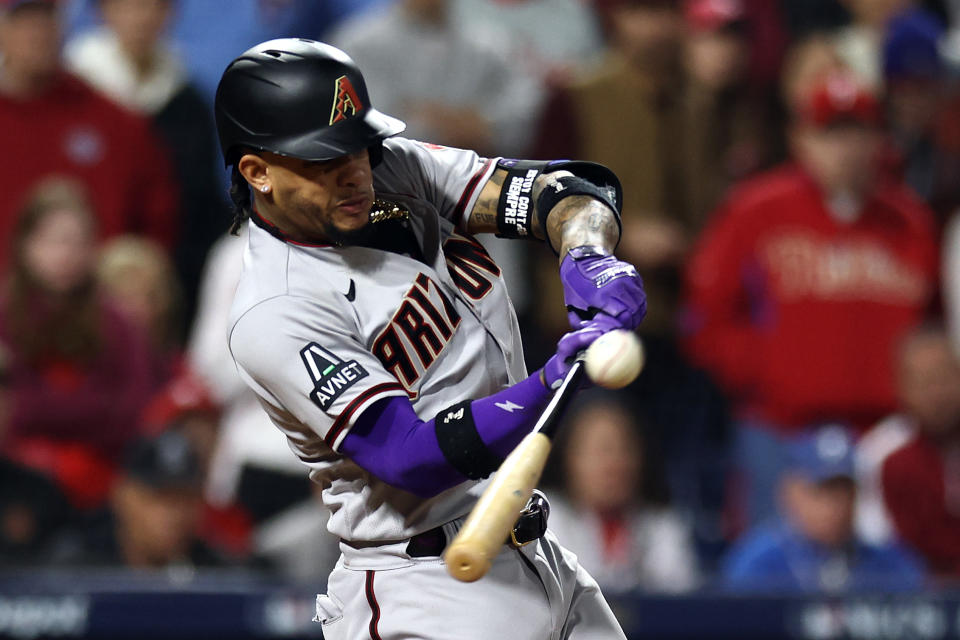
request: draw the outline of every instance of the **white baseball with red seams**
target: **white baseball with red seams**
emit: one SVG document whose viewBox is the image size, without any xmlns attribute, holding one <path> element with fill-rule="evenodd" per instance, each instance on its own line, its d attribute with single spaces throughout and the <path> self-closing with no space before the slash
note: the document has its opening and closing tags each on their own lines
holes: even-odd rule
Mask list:
<svg viewBox="0 0 960 640">
<path fill-rule="evenodd" d="M 644 354 L 641 342 L 634 333 L 624 330 L 614 330 L 605 334 L 592 343 L 587 350 L 584 359 L 586 372 L 591 381 L 600 386 L 611 389 L 619 389 L 629 384 L 639 375 L 644 363 Z"/>
</svg>

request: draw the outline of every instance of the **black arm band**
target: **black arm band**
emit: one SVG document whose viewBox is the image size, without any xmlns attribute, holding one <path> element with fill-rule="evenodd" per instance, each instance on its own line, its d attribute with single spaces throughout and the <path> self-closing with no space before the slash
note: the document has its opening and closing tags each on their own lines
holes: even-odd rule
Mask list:
<svg viewBox="0 0 960 640">
<path fill-rule="evenodd" d="M 555 183 L 546 187 L 541 191 L 536 203 L 536 211 L 540 226 L 550 248 L 559 256 L 559 251 L 550 243 L 547 224 L 548 215 L 559 202 L 568 197 L 582 195 L 591 197 L 607 205 L 613 213 L 618 225 L 618 237 L 622 227 L 620 212 L 615 192 L 609 187 L 597 185 L 590 181 L 578 176 L 562 176 L 555 179 Z"/>
<path fill-rule="evenodd" d="M 471 401 L 463 401 L 440 412 L 434 420 L 436 437 L 442 453 L 447 461 L 460 473 L 470 479 L 478 480 L 486 477 L 498 469 L 503 460 L 487 448 L 476 428 L 471 409 Z"/>
<path fill-rule="evenodd" d="M 546 223 L 546 216 L 560 200 L 570 195 L 585 195 L 595 198 L 608 205 L 614 213 L 619 228 L 623 196 L 620 182 L 616 175 L 605 166 L 593 162 L 560 160 L 550 161 L 539 161 L 502 159 L 497 162 L 497 169 L 505 170 L 506 174 L 500 193 L 496 214 L 497 236 L 511 238 L 533 238 L 533 221 L 535 214 L 549 245 Z M 540 175 L 562 170 L 572 173 L 574 177 L 562 177 L 557 180 L 565 189 L 557 193 L 554 188 L 544 188 L 535 203 L 532 199 L 534 182 Z"/>
<path fill-rule="evenodd" d="M 500 160 L 497 169 L 505 169 L 507 173 L 501 189 L 496 215 L 497 236 L 509 238 L 527 238 L 534 239 L 532 228 L 534 212 L 534 204 L 532 200 L 532 191 L 534 182 L 547 166 L 548 162 L 536 161 Z"/>
</svg>

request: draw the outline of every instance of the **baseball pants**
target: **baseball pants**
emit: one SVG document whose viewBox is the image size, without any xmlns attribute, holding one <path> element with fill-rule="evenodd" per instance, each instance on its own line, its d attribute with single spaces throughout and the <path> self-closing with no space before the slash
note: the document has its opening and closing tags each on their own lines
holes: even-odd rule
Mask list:
<svg viewBox="0 0 960 640">
<path fill-rule="evenodd" d="M 328 593 L 317 596 L 317 617 L 326 640 L 489 640 L 499 638 L 518 640 L 626 640 L 623 633 L 594 579 L 578 564 L 576 556 L 560 545 L 549 530 L 543 538 L 518 550 L 505 545 L 486 576 L 474 583 L 462 583 L 449 576 L 440 557 L 413 558 L 405 553 L 406 542 L 359 549 L 341 543 L 342 556 L 329 578 Z"/>
</svg>

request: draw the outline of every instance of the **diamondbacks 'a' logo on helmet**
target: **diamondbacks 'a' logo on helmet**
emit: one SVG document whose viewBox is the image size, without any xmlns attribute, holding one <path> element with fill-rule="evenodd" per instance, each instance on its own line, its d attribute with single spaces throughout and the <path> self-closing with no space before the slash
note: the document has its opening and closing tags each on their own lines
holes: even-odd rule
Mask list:
<svg viewBox="0 0 960 640">
<path fill-rule="evenodd" d="M 335 84 L 334 99 L 329 124 L 332 125 L 351 116 L 355 115 L 364 108 L 353 85 L 345 74 L 336 79 Z"/>
</svg>

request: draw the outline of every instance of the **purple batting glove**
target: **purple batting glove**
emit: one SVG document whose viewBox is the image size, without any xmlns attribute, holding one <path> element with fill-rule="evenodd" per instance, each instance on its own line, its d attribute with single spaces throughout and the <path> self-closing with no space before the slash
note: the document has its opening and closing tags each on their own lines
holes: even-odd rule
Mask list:
<svg viewBox="0 0 960 640">
<path fill-rule="evenodd" d="M 579 353 L 587 349 L 592 342 L 611 329 L 616 328 L 610 319 L 604 319 L 600 321 L 584 321 L 579 323 L 580 328 L 564 335 L 559 341 L 556 353 L 547 361 L 541 372 L 541 379 L 548 388 L 555 389 L 559 387 Z"/>
<path fill-rule="evenodd" d="M 602 252 L 599 247 L 583 246 L 570 249 L 561 262 L 560 275 L 564 290 L 564 301 L 567 307 L 571 327 L 579 329 L 582 321 L 600 312 L 614 319 L 617 327 L 632 330 L 638 326 L 646 314 L 646 297 L 641 279 L 634 266 Z"/>
</svg>

